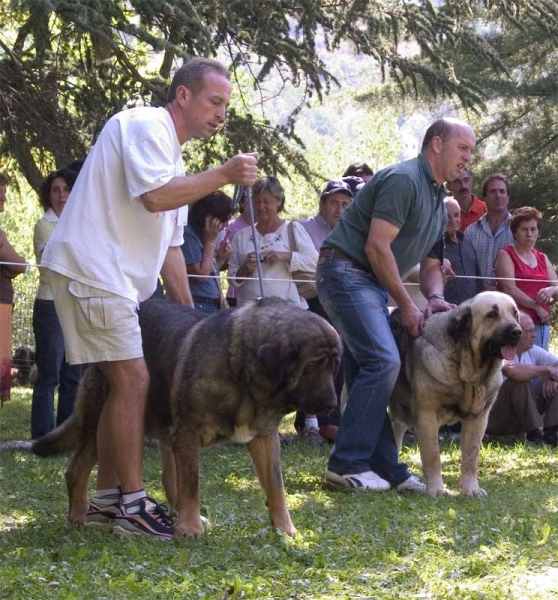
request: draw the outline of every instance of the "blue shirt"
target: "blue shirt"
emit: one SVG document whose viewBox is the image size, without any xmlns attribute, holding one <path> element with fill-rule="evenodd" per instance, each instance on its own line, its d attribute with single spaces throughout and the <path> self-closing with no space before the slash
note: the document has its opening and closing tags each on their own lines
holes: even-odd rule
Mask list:
<svg viewBox="0 0 558 600">
<path fill-rule="evenodd" d="M 181 247 L 187 267 L 192 264 L 201 263 L 203 252 L 203 242 L 190 226 L 184 226 L 184 242 Z M 189 276 L 189 283 L 191 294 L 198 297 L 216 299 L 220 297 L 218 280 L 214 278 L 209 278 L 205 281 L 201 281 L 199 277 Z M 209 275 L 212 276 L 219 275 L 214 260 L 214 265 Z"/>
</svg>

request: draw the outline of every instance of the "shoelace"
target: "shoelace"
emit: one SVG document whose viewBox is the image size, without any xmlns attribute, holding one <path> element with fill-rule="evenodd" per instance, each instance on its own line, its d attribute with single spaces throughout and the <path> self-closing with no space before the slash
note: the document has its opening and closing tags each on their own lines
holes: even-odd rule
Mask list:
<svg viewBox="0 0 558 600">
<path fill-rule="evenodd" d="M 166 526 L 172 527 L 172 521 L 169 515 L 169 510 L 167 506 L 159 503 L 154 499 L 148 496 L 145 498 L 154 505 L 151 511 L 150 511 L 159 522 Z"/>
</svg>

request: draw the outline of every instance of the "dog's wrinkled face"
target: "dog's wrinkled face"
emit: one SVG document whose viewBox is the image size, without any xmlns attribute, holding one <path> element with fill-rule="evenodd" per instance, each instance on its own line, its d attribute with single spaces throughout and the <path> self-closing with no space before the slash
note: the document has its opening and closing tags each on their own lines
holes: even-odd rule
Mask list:
<svg viewBox="0 0 558 600">
<path fill-rule="evenodd" d="M 305 350 L 301 354 L 301 361 L 293 371 L 287 382 L 288 391 L 299 409 L 308 414 L 327 413 L 334 409 L 337 404 L 337 400 L 334 385 L 334 379 L 340 364 L 340 353 L 338 344 L 332 338 L 332 343 L 319 348 L 317 352 L 309 353 Z"/>
<path fill-rule="evenodd" d="M 309 414 L 326 413 L 335 408 L 337 402 L 334 386 L 334 378 L 340 365 L 341 351 L 340 338 L 333 328 L 324 320 L 312 314 L 306 314 L 299 327 L 292 327 L 287 330 L 283 330 L 282 335 L 259 349 L 259 355 L 266 377 L 273 389 L 274 394 L 281 393 L 285 395 L 287 403 L 284 411 L 301 410 Z"/>
<path fill-rule="evenodd" d="M 475 297 L 470 304 L 472 320 L 472 338 L 477 344 L 483 360 L 490 360 L 495 358 L 510 360 L 516 356 L 515 348 L 521 336 L 521 328 L 519 322 L 519 315 L 517 307 L 513 299 L 508 295 L 498 292 L 483 292 Z"/>
</svg>

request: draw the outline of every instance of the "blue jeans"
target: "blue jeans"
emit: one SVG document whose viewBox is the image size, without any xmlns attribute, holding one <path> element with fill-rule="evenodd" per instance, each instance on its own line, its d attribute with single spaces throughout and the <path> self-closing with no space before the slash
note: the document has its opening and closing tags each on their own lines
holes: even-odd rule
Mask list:
<svg viewBox="0 0 558 600">
<path fill-rule="evenodd" d="M 50 300 L 35 299 L 33 311 L 33 327 L 36 345 L 35 361 L 38 373 L 37 379 L 34 385 L 31 412 L 31 435 L 34 440 L 51 431 L 55 427 L 54 410 L 54 392 L 58 385 L 58 406 L 56 420 L 56 426 L 62 424 L 72 413 L 78 387 L 83 371 L 83 365 L 69 365 L 65 359 L 64 343 L 62 331 L 55 309 L 54 302 Z"/>
<path fill-rule="evenodd" d="M 343 364 L 348 394 L 348 399 L 329 461 L 328 469 L 339 474 L 355 474 L 372 470 L 396 487 L 410 476 L 406 465 L 398 461 L 397 447 L 387 409 L 400 367 L 400 359 L 397 347 L 391 332 L 386 291 L 368 272 L 353 266 L 350 262 L 329 256 L 317 267 L 317 286 L 321 303 L 344 342 Z"/>
</svg>

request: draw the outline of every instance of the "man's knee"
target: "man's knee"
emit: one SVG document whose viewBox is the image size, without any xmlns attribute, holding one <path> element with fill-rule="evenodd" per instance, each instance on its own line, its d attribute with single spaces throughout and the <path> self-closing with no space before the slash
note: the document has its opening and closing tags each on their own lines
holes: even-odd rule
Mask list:
<svg viewBox="0 0 558 600">
<path fill-rule="evenodd" d="M 119 393 L 133 394 L 137 397 L 145 397 L 148 390 L 150 378 L 144 358 L 130 360 L 100 363 L 99 365 L 108 382 L 110 392 Z"/>
</svg>

